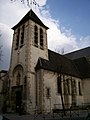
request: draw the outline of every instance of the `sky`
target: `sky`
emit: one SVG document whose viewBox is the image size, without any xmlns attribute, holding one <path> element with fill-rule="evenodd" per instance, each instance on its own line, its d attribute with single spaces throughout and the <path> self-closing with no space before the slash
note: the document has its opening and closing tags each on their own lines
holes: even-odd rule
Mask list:
<svg viewBox="0 0 90 120">
<path fill-rule="evenodd" d="M 9 0 L 0 0 L 0 35 L 1 33 L 0 40 L 0 47 L 2 44 L 2 61 L 0 61 L 0 69 L 9 69 L 10 59 L 11 54 L 11 50 L 13 35 L 13 31 L 11 28 L 18 23 L 31 8 L 33 9 L 33 10 L 42 21 L 45 25 L 49 27 L 49 29 L 47 32 L 48 48 L 59 53 L 62 53 L 64 50 L 64 53 L 72 52 L 73 51 L 84 48 L 90 46 L 90 0 L 36 0 L 37 5 L 33 4 L 28 7 L 26 3 L 24 4 L 19 1 L 21 0 L 13 0 L 16 2 L 12 2 Z M 28 0 L 23 0 L 26 1 Z"/>
</svg>

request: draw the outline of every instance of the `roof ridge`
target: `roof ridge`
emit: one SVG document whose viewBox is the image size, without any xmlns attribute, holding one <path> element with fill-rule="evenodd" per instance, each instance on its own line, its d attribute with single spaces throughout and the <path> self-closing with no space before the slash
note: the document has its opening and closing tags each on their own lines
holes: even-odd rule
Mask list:
<svg viewBox="0 0 90 120">
<path fill-rule="evenodd" d="M 84 50 L 90 48 L 90 46 L 83 48 L 73 51 L 69 53 L 63 54 L 66 55 L 73 53 Z"/>
</svg>

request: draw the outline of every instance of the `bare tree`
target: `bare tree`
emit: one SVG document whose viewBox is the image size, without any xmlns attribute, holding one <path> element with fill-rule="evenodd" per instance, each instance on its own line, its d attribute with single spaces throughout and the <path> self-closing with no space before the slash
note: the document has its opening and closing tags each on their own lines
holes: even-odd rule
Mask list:
<svg viewBox="0 0 90 120">
<path fill-rule="evenodd" d="M 60 54 L 63 55 L 64 55 L 65 51 L 65 49 L 63 48 L 59 49 L 61 48 L 56 48 L 55 51 Z"/>
<path fill-rule="evenodd" d="M 33 4 L 38 6 L 39 7 L 40 7 L 38 3 L 37 4 L 36 0 L 11 0 L 11 2 L 19 1 L 23 4 L 27 4 L 28 7 L 31 7 L 32 5 Z"/>
<path fill-rule="evenodd" d="M 61 50 L 61 51 L 62 56 L 65 52 L 65 49 L 63 47 Z"/>
</svg>

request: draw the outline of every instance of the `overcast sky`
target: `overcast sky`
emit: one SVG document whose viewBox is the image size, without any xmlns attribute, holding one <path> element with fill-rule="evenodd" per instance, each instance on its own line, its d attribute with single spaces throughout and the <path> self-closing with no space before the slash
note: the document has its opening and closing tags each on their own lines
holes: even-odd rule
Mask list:
<svg viewBox="0 0 90 120">
<path fill-rule="evenodd" d="M 55 51 L 56 51 L 60 53 L 64 48 L 65 53 L 75 50 L 90 46 L 90 0 L 47 0 L 36 0 L 36 1 L 39 5 L 41 7 L 38 7 L 38 5 L 33 5 L 31 6 L 33 10 L 39 17 L 43 22 L 45 25 L 49 27 L 48 34 L 48 48 Z M 11 49 L 12 42 L 13 32 L 11 29 L 14 25 L 18 23 L 22 17 L 31 9 L 25 4 L 20 3 L 22 2 L 18 2 L 21 0 L 17 0 L 14 2 L 9 1 L 11 0 L 0 0 L 0 34 L 2 34 L 2 36 L 0 38 L 0 45 L 3 45 L 2 49 L 3 51 L 2 61 L 0 61 L 0 69 L 7 69 L 9 68 Z"/>
</svg>

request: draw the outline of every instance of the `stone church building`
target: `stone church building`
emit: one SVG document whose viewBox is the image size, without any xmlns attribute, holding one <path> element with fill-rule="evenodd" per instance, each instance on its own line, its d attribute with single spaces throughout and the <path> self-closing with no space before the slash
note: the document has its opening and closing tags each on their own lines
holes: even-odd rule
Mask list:
<svg viewBox="0 0 90 120">
<path fill-rule="evenodd" d="M 36 110 L 40 112 L 46 111 L 47 112 L 52 112 L 52 110 L 56 108 L 56 109 L 69 108 L 72 106 L 79 106 L 85 103 L 89 104 L 90 102 L 90 47 L 86 48 L 89 51 L 87 56 L 86 53 L 82 56 L 78 55 L 80 57 L 76 58 L 76 57 L 72 59 L 71 56 L 75 54 L 73 53 L 64 55 L 61 55 L 48 49 L 47 38 L 47 33 L 48 27 L 43 24 L 43 23 L 33 11 L 34 10 L 30 10 L 21 20 L 21 21 L 12 28 L 14 30 L 12 48 L 10 65 L 9 74 L 9 95 L 10 105 L 12 110 L 18 112 L 21 108 L 28 113 L 30 113 L 34 111 L 32 110 Z M 78 51 L 74 53 L 76 54 Z"/>
</svg>

